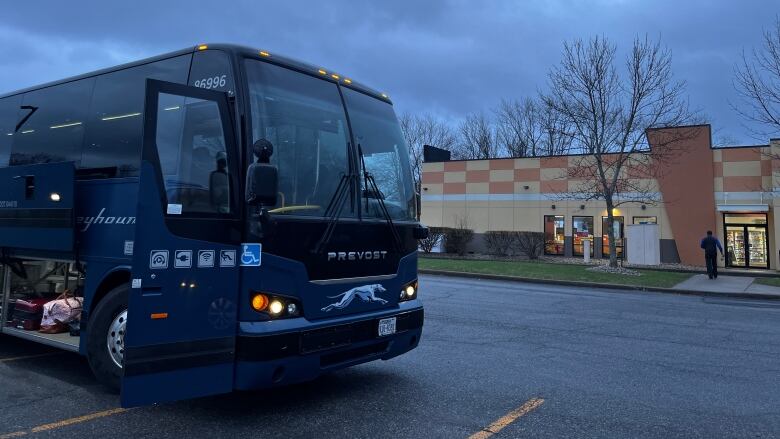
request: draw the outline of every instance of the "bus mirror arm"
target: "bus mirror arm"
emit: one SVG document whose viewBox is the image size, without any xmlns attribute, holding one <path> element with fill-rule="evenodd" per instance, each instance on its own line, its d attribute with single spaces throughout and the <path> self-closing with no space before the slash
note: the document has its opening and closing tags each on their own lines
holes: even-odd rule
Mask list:
<svg viewBox="0 0 780 439">
<path fill-rule="evenodd" d="M 264 206 L 258 205 L 255 207 L 255 211 L 252 216 L 255 221 L 260 224 L 260 227 L 258 235 L 262 238 L 269 235 L 273 235 L 273 230 L 276 224 L 276 222 L 272 216 Z"/>
</svg>

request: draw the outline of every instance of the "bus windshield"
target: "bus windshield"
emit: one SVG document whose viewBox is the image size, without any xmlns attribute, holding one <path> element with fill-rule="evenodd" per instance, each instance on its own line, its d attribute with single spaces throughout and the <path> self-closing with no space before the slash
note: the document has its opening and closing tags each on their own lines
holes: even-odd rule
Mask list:
<svg viewBox="0 0 780 439">
<path fill-rule="evenodd" d="M 349 137 L 346 117 L 337 85 L 272 64 L 254 60 L 246 60 L 246 66 L 252 115 L 252 142 L 262 139 L 270 141 L 275 148 L 270 163 L 277 166 L 279 178 L 279 193 L 277 205 L 269 208 L 270 213 L 315 216 L 322 216 L 338 186 L 342 175 L 348 174 L 348 147 Z M 341 215 L 347 217 L 356 215 L 355 209 L 345 205 Z"/>
<path fill-rule="evenodd" d="M 366 169 L 375 179 L 379 194 L 375 194 L 371 188 L 364 188 L 363 216 L 383 217 L 376 198 L 382 198 L 389 214 L 395 220 L 415 220 L 416 208 L 415 198 L 411 175 L 408 150 L 402 135 L 398 121 L 391 105 L 380 100 L 344 87 L 343 91 L 355 141 L 362 151 Z M 365 185 L 364 179 L 360 184 Z"/>
<path fill-rule="evenodd" d="M 249 95 L 252 114 L 252 142 L 262 139 L 270 141 L 275 148 L 270 163 L 277 166 L 279 178 L 279 196 L 276 206 L 269 206 L 269 211 L 274 214 L 322 216 L 338 187 L 341 177 L 349 172 L 348 147 L 350 140 L 346 115 L 337 84 L 261 61 L 246 60 Z M 355 140 L 362 150 L 366 168 L 374 177 L 380 193 L 362 188 L 362 216 L 373 218 L 383 218 L 378 199 L 382 199 L 393 220 L 415 220 L 415 200 L 407 149 L 391 104 L 350 89 L 342 88 Z M 341 213 L 341 217 L 356 217 L 356 205 L 345 205 Z"/>
</svg>

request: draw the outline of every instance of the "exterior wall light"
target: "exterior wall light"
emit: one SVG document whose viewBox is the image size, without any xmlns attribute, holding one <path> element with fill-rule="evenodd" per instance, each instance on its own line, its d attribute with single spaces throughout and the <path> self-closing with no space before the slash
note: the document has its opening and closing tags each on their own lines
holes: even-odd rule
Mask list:
<svg viewBox="0 0 780 439">
<path fill-rule="evenodd" d="M 551 204 L 551 209 L 554 210 L 556 209 L 556 205 L 554 203 L 552 206 Z"/>
<path fill-rule="evenodd" d="M 585 210 L 585 206 L 583 203 L 581 206 L 580 204 L 580 209 L 583 210 Z"/>
<path fill-rule="evenodd" d="M 646 210 L 647 206 L 644 204 L 642 204 L 641 207 L 642 210 Z"/>
</svg>

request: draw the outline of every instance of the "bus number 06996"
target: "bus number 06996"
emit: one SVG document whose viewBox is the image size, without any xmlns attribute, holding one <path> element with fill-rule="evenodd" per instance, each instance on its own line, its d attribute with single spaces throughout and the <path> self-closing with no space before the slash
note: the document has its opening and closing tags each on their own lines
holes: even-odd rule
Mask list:
<svg viewBox="0 0 780 439">
<path fill-rule="evenodd" d="M 209 89 L 223 87 L 226 85 L 226 75 L 220 75 L 222 76 L 217 76 L 206 78 L 201 79 L 194 82 L 194 86 L 206 89 Z"/>
</svg>

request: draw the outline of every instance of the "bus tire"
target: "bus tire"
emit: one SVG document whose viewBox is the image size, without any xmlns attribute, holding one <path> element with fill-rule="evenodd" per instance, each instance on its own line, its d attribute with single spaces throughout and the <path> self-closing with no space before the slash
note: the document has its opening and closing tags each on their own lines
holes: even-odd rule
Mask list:
<svg viewBox="0 0 780 439">
<path fill-rule="evenodd" d="M 99 382 L 103 384 L 116 393 L 120 392 L 123 370 L 115 362 L 109 350 L 109 332 L 116 324 L 123 312 L 126 319 L 130 286 L 126 283 L 113 288 L 99 303 L 91 315 L 87 330 L 87 356 L 90 367 Z M 122 339 L 125 334 L 121 334 Z"/>
</svg>

